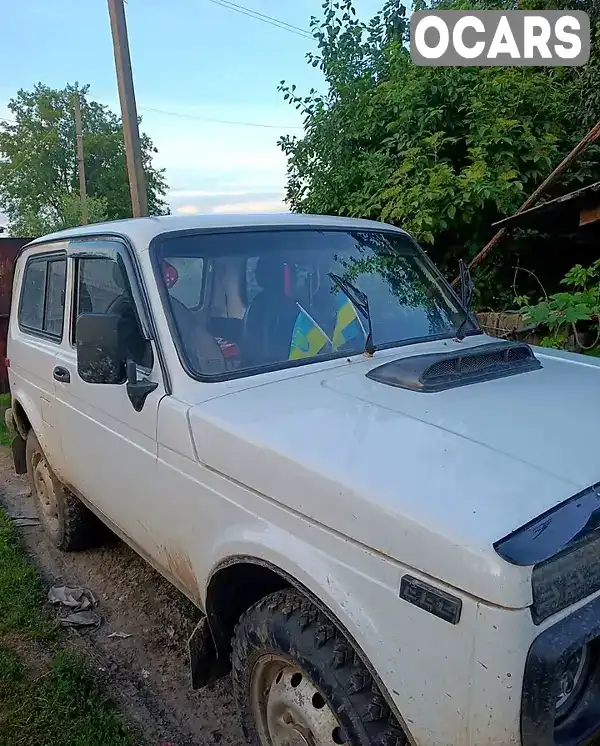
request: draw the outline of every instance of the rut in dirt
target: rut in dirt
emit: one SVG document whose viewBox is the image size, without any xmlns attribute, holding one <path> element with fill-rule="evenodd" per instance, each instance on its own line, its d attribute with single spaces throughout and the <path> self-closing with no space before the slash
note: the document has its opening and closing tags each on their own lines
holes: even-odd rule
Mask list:
<svg viewBox="0 0 600 746">
<path fill-rule="evenodd" d="M 98 601 L 97 610 L 103 621 L 97 630 L 71 632 L 69 642 L 85 651 L 113 699 L 124 713 L 143 733 L 149 745 L 165 742 L 174 746 L 243 746 L 245 742 L 238 724 L 237 712 L 232 700 L 230 679 L 226 678 L 209 689 L 195 692 L 190 689 L 187 640 L 200 616 L 199 611 L 180 593 L 122 542 L 107 531 L 103 546 L 87 551 L 62 553 L 51 544 L 35 521 L 23 520 L 20 527 L 26 546 L 41 574 L 49 585 L 83 586 L 90 589 Z M 11 515 L 29 519 L 36 515 L 25 479 L 15 476 L 10 455 L 3 450 L 0 454 L 0 500 Z M 115 632 L 131 637 L 108 637 Z"/>
</svg>

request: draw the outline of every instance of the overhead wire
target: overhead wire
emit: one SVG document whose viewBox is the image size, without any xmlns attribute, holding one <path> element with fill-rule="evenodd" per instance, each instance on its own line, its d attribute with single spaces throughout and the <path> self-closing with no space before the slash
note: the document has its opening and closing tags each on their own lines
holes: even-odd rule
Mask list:
<svg viewBox="0 0 600 746">
<path fill-rule="evenodd" d="M 313 40 L 312 34 L 305 29 L 272 16 L 247 7 L 231 0 L 207 0 L 211 3 L 289 32 Z M 229 125 L 271 129 L 302 129 L 302 125 L 284 125 L 213 118 L 138 105 L 140 110 L 176 117 L 213 123 Z"/>
<path fill-rule="evenodd" d="M 310 39 L 314 38 L 309 32 L 298 26 L 239 4 L 230 0 L 207 0 L 214 4 L 290 32 Z M 214 118 L 138 105 L 139 110 L 170 116 L 205 122 L 235 126 L 241 126 L 270 129 L 302 129 L 302 125 L 283 125 Z M 0 117 L 0 121 L 16 124 L 16 120 Z"/>
<path fill-rule="evenodd" d="M 170 116 L 212 123 L 272 129 L 301 129 L 302 125 L 286 125 L 272 124 L 235 120 L 231 120 L 206 117 L 197 115 L 171 111 L 150 107 L 140 105 L 138 108 L 142 111 L 146 111 Z"/>
<path fill-rule="evenodd" d="M 302 125 L 278 124 L 273 124 L 224 119 L 207 117 L 179 112 L 138 105 L 139 110 L 155 113 L 163 115 L 211 123 L 230 125 L 283 130 L 290 129 L 301 129 Z M 0 117 L 0 121 L 9 123 L 16 124 L 17 120 Z"/>
<path fill-rule="evenodd" d="M 212 3 L 268 24 L 312 40 L 313 38 L 312 34 L 307 30 L 276 18 L 239 4 L 230 0 L 207 0 Z"/>
</svg>

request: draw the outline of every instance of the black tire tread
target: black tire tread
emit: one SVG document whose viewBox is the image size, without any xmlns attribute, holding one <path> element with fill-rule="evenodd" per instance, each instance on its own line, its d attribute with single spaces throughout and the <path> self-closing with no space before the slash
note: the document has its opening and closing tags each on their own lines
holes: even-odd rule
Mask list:
<svg viewBox="0 0 600 746">
<path fill-rule="evenodd" d="M 98 531 L 97 519 L 82 502 L 65 488 L 63 486 L 63 513 L 64 528 L 63 537 L 60 548 L 64 551 L 76 551 L 85 549 L 95 544 Z"/>
<path fill-rule="evenodd" d="M 325 659 L 326 665 L 336 670 L 336 678 L 345 690 L 353 709 L 358 715 L 367 740 L 352 741 L 350 746 L 408 746 L 408 739 L 381 693 L 373 677 L 356 651 L 341 630 L 305 596 L 295 589 L 286 589 L 272 594 L 262 599 L 243 614 L 235 629 L 232 657 L 232 676 L 246 735 L 251 738 L 250 730 L 247 725 L 252 719 L 244 689 L 245 668 L 244 655 L 251 643 L 248 638 L 249 631 L 259 629 L 276 616 L 282 617 L 291 634 L 310 637 L 312 644 Z M 253 746 L 264 746 L 254 739 Z M 324 695 L 328 697 L 328 692 L 321 686 Z"/>
<path fill-rule="evenodd" d="M 59 508 L 60 525 L 58 535 L 54 536 L 48 534 L 55 545 L 62 551 L 76 551 L 85 549 L 95 544 L 95 540 L 98 534 L 98 520 L 77 497 L 67 490 L 58 479 L 48 464 L 52 479 Z M 28 475 L 32 491 L 35 490 L 32 473 L 32 457 L 35 450 L 39 451 L 46 460 L 45 455 L 33 430 L 29 430 L 26 447 Z M 39 502 L 34 498 L 39 513 Z M 45 525 L 41 514 L 40 521 Z"/>
</svg>

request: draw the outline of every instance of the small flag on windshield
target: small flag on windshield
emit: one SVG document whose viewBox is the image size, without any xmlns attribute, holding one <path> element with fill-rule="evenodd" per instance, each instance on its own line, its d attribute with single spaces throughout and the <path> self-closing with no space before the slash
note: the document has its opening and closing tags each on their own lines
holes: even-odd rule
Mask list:
<svg viewBox="0 0 600 746">
<path fill-rule="evenodd" d="M 339 292 L 337 296 L 338 300 L 338 310 L 336 320 L 336 325 L 332 337 L 332 342 L 335 350 L 341 347 L 346 343 L 357 338 L 364 338 L 365 334 L 364 330 L 353 304 L 343 293 Z"/>
<path fill-rule="evenodd" d="M 297 303 L 300 312 L 297 317 L 293 331 L 289 357 L 290 360 L 300 359 L 314 357 L 327 345 L 331 345 L 331 340 L 312 317 Z"/>
</svg>

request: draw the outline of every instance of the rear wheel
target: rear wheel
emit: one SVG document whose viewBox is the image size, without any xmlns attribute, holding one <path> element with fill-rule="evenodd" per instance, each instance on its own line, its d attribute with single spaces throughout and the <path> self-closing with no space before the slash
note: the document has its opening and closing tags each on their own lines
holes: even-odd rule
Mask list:
<svg viewBox="0 0 600 746">
<path fill-rule="evenodd" d="M 97 533 L 98 521 L 78 499 L 66 490 L 53 473 L 34 433 L 31 429 L 27 435 L 26 448 L 27 469 L 37 513 L 43 528 L 50 539 L 60 550 L 67 551 L 87 548 Z"/>
<path fill-rule="evenodd" d="M 403 746 L 408 743 L 404 733 L 387 705 L 371 675 L 342 632 L 304 596 L 295 590 L 285 590 L 268 596 L 249 609 L 242 617 L 235 633 L 232 656 L 234 689 L 246 737 L 253 746 Z"/>
</svg>

